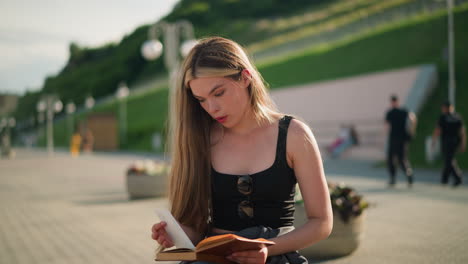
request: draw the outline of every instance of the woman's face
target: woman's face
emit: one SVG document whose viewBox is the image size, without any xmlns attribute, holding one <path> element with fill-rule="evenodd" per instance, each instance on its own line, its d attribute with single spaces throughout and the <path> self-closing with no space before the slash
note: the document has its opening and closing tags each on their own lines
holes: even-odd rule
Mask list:
<svg viewBox="0 0 468 264">
<path fill-rule="evenodd" d="M 246 77 L 236 81 L 230 78 L 222 77 L 202 77 L 194 79 L 189 82 L 192 93 L 199 102 L 202 107 L 212 118 L 216 120 L 224 126 L 228 128 L 235 126 L 244 116 L 249 105 L 249 97 L 247 88 L 250 83 Z"/>
</svg>

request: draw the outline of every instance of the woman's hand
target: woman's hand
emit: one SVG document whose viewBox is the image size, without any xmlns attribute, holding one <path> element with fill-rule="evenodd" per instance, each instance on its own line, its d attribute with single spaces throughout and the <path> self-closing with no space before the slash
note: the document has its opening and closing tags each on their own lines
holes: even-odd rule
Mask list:
<svg viewBox="0 0 468 264">
<path fill-rule="evenodd" d="M 268 256 L 268 248 L 264 245 L 261 249 L 255 250 L 239 251 L 235 252 L 228 256 L 226 258 L 234 262 L 244 264 L 263 264 L 265 263 Z"/>
<path fill-rule="evenodd" d="M 166 222 L 161 222 L 154 224 L 152 227 L 152 239 L 156 240 L 159 244 L 165 248 L 169 248 L 173 246 L 175 246 L 174 245 L 171 239 L 167 233 L 165 229 L 166 225 L 167 225 Z"/>
</svg>

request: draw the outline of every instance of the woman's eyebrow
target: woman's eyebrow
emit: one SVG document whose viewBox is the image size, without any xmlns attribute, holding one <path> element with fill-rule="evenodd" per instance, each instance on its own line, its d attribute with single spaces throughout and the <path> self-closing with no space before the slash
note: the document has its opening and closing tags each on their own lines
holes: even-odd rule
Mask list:
<svg viewBox="0 0 468 264">
<path fill-rule="evenodd" d="M 212 94 L 213 92 L 219 88 L 220 88 L 225 84 L 223 83 L 219 83 L 221 84 L 216 84 L 210 91 L 208 95 Z M 197 98 L 202 98 L 203 100 L 203 97 L 195 95 L 195 93 L 194 95 L 192 91 L 193 96 Z"/>
</svg>

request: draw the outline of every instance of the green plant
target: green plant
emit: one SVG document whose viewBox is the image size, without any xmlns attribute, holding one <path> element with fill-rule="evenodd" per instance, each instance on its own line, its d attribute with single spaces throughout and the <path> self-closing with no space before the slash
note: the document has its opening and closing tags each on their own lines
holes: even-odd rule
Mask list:
<svg viewBox="0 0 468 264">
<path fill-rule="evenodd" d="M 359 194 L 352 188 L 343 184 L 328 183 L 332 207 L 335 212 L 337 212 L 345 223 L 349 221 L 351 217 L 355 217 L 361 215 L 364 210 L 369 207 L 368 202 Z"/>
<path fill-rule="evenodd" d="M 328 185 L 330 196 L 331 203 L 334 213 L 338 214 L 342 220 L 346 223 L 353 217 L 361 215 L 364 210 L 370 206 L 367 201 L 351 187 L 346 185 L 342 183 L 330 183 L 329 181 Z M 298 187 L 296 190 L 296 196 L 295 198 L 296 204 L 302 204 L 303 200 Z"/>
<path fill-rule="evenodd" d="M 167 173 L 169 169 L 169 165 L 165 162 L 149 160 L 145 160 L 141 160 L 137 161 L 130 166 L 127 170 L 127 175 L 144 175 L 155 176 L 167 174 Z"/>
</svg>

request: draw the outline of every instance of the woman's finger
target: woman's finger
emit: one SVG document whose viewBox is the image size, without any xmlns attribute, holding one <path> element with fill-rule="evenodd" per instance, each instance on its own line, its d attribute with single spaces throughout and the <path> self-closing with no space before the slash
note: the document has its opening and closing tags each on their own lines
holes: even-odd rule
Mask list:
<svg viewBox="0 0 468 264">
<path fill-rule="evenodd" d="M 151 237 L 155 240 L 161 245 L 167 248 L 168 247 L 172 247 L 173 245 L 172 239 L 169 236 L 165 228 L 167 226 L 167 222 L 162 221 L 158 223 L 157 223 L 152 226 L 152 233 Z"/>
<path fill-rule="evenodd" d="M 167 225 L 166 223 L 162 221 L 162 222 L 157 223 L 152 226 L 152 232 L 156 232 L 162 228 L 163 228 Z"/>
<path fill-rule="evenodd" d="M 164 241 L 164 246 L 165 248 L 169 248 L 173 246 L 173 244 L 169 242 L 167 241 L 168 240 Z"/>
<path fill-rule="evenodd" d="M 161 236 L 167 236 L 167 232 L 166 234 L 165 229 L 166 223 L 164 222 L 160 222 L 158 223 L 153 225 L 152 228 L 152 233 L 151 237 L 155 240 L 159 240 L 157 239 Z"/>
</svg>

